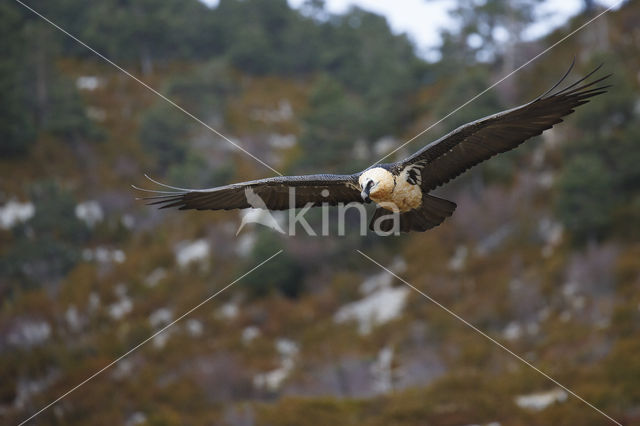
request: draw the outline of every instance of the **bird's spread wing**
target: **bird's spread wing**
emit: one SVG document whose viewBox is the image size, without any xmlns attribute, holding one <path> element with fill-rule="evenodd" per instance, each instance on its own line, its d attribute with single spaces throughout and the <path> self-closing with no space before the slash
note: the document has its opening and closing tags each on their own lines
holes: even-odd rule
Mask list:
<svg viewBox="0 0 640 426">
<path fill-rule="evenodd" d="M 320 174 L 300 176 L 283 176 L 238 183 L 214 188 L 198 190 L 172 187 L 155 181 L 147 176 L 149 180 L 171 190 L 169 191 L 157 191 L 133 187 L 138 190 L 154 193 L 142 199 L 161 208 L 177 207 L 182 210 L 194 209 L 201 210 L 222 210 L 239 209 L 252 207 L 274 210 L 305 207 L 309 203 L 314 206 L 319 206 L 323 204 L 335 205 L 339 203 L 362 202 L 357 184 L 357 175 L 341 175 Z"/>
<path fill-rule="evenodd" d="M 563 89 L 553 92 L 572 70 L 573 63 L 561 80 L 543 95 L 529 103 L 464 125 L 428 145 L 408 158 L 396 164 L 400 170 L 410 166 L 408 170 L 419 177 L 417 180 L 424 191 L 429 191 L 449 181 L 475 165 L 497 154 L 511 150 L 530 138 L 540 134 L 545 130 L 562 121 L 562 117 L 572 113 L 577 106 L 587 103 L 589 98 L 605 92 L 608 86 L 598 85 L 610 75 L 591 81 L 587 81 L 600 67 L 600 66 L 583 78 Z"/>
</svg>

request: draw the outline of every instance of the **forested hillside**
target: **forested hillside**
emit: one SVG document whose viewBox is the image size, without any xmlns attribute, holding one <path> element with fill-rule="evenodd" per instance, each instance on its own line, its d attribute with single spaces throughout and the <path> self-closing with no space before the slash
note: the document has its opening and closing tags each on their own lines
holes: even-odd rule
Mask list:
<svg viewBox="0 0 640 426">
<path fill-rule="evenodd" d="M 571 82 L 603 62 L 602 75 L 612 72 L 610 91 L 582 107 L 558 126 L 509 153 L 492 159 L 437 191 L 459 204 L 454 216 L 432 231 L 392 237 L 360 236 L 357 215 L 347 215 L 347 235 L 337 236 L 338 221 L 331 221 L 329 236 L 285 235 L 251 224 L 235 235 L 244 213 L 159 210 L 141 204 L 130 184 L 151 187 L 144 174 L 178 187 L 202 188 L 275 175 L 268 169 L 15 1 L 0 4 L 0 382 L 0 423 L 18 424 L 281 249 L 278 255 L 35 418 L 33 424 L 401 425 L 592 425 L 607 424 L 607 419 L 359 254 L 360 249 L 623 424 L 640 423 L 640 40 L 640 2 L 631 1 L 606 14 L 391 156 L 399 160 L 459 125 L 532 100 L 555 84 L 576 57 Z M 383 17 L 355 8 L 342 15 L 330 14 L 318 0 L 293 10 L 285 0 L 222 0 L 212 9 L 196 0 L 128 1 L 30 0 L 26 4 L 282 173 L 352 172 L 367 167 L 599 13 L 590 1 L 583 12 L 540 40 L 528 41 L 521 34 L 535 19 L 536 1 L 519 0 L 518 13 L 500 0 L 460 1 L 452 13 L 459 26 L 444 31 L 438 61 L 423 60 L 405 35 L 394 35 Z M 306 215 L 313 229 L 321 235 L 321 214 Z"/>
</svg>

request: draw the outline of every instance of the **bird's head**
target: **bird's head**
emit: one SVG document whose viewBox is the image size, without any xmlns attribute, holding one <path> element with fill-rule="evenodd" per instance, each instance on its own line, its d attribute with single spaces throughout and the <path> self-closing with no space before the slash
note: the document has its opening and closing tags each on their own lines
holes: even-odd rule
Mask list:
<svg viewBox="0 0 640 426">
<path fill-rule="evenodd" d="M 377 202 L 386 201 L 390 195 L 395 185 L 395 180 L 393 176 L 389 171 L 379 167 L 374 167 L 376 168 L 369 169 L 362 173 L 359 179 L 359 183 L 361 188 L 361 196 L 364 202 L 369 203 L 373 200 Z"/>
<path fill-rule="evenodd" d="M 361 196 L 364 202 L 366 203 L 370 203 L 371 201 L 370 194 L 371 190 L 374 186 L 376 183 L 371 179 L 367 179 L 361 187 Z"/>
</svg>

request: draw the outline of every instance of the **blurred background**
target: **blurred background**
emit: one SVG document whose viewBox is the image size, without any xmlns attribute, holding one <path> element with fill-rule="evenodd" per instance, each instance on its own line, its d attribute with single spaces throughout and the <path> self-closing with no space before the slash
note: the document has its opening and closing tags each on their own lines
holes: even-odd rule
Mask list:
<svg viewBox="0 0 640 426">
<path fill-rule="evenodd" d="M 343 237 L 283 237 L 264 227 L 248 226 L 236 237 L 240 213 L 159 211 L 137 202 L 131 184 L 147 186 L 143 172 L 175 186 L 203 188 L 274 174 L 14 1 L 0 3 L 0 349 L 0 423 L 17 424 L 275 252 L 283 253 L 34 419 L 32 424 L 267 425 L 355 424 L 360 425 L 593 425 L 608 424 L 606 419 L 353 251 L 361 249 L 624 424 L 640 424 L 640 40 L 640 1 L 626 1 L 398 152 L 398 159 L 465 122 L 527 102 L 555 84 L 576 57 L 573 79 L 603 62 L 603 73 L 614 72 L 612 88 L 544 135 L 469 172 L 439 192 L 459 205 L 453 217 L 431 232 L 394 237 L 359 236 L 357 216 L 347 218 L 355 226 Z M 605 9 L 599 1 L 483 0 L 432 1 L 370 2 L 369 12 L 348 2 L 228 0 L 204 3 L 194 0 L 30 1 L 29 5 L 284 173 L 353 172 L 369 165 Z M 320 213 L 306 216 L 319 233 Z"/>
</svg>

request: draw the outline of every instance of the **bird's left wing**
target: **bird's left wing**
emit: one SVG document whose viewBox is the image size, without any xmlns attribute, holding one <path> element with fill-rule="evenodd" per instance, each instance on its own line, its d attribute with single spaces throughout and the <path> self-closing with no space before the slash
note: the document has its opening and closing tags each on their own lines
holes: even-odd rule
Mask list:
<svg viewBox="0 0 640 426">
<path fill-rule="evenodd" d="M 357 181 L 358 175 L 343 175 L 319 174 L 317 175 L 289 176 L 282 176 L 238 183 L 207 189 L 198 190 L 172 187 L 153 180 L 147 176 L 149 180 L 170 190 L 171 191 L 158 191 L 139 188 L 134 186 L 135 189 L 153 193 L 153 195 L 140 198 L 149 204 L 157 205 L 161 208 L 177 207 L 181 210 L 195 209 L 200 210 L 221 210 L 240 209 L 252 207 L 274 210 L 280 210 L 303 207 L 309 204 L 313 206 L 319 206 L 325 203 L 329 205 L 335 205 L 339 203 L 362 202 Z"/>
<path fill-rule="evenodd" d="M 497 154 L 511 150 L 530 138 L 540 134 L 545 130 L 562 121 L 563 117 L 573 112 L 575 108 L 588 102 L 589 98 L 605 92 L 606 86 L 597 86 L 610 75 L 588 82 L 584 82 L 600 68 L 600 66 L 583 78 L 562 90 L 552 93 L 555 88 L 563 81 L 572 69 L 573 63 L 561 80 L 546 93 L 530 103 L 466 124 L 430 144 L 406 159 L 395 164 L 401 170 L 407 168 L 413 179 L 420 183 L 423 191 L 430 191 L 456 177 L 475 165 Z"/>
</svg>

